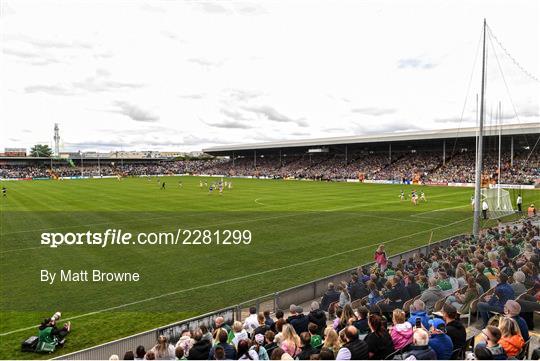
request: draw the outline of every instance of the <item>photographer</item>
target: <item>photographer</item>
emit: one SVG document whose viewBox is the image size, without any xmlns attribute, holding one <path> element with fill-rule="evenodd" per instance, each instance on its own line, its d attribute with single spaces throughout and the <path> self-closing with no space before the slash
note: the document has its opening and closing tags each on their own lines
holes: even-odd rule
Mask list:
<svg viewBox="0 0 540 361">
<path fill-rule="evenodd" d="M 59 320 L 61 315 L 60 312 L 56 312 L 51 318 L 44 319 L 44 320 L 39 327 L 38 340 L 38 344 L 35 352 L 41 352 L 50 353 L 54 352 L 57 346 L 64 346 L 65 338 L 70 331 L 71 330 L 71 326 L 70 322 L 65 323 L 63 328 L 59 329 L 56 325 L 57 320 Z"/>
</svg>

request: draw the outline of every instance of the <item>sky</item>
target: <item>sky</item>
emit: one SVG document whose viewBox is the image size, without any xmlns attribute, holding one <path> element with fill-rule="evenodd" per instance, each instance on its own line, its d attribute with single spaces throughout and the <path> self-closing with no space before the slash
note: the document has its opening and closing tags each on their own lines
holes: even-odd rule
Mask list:
<svg viewBox="0 0 540 361">
<path fill-rule="evenodd" d="M 61 151 L 159 150 L 164 151 L 195 151 L 218 145 L 454 128 L 474 126 L 476 121 L 476 94 L 480 92 L 482 23 L 485 17 L 489 27 L 486 107 L 488 124 L 492 124 L 497 103 L 501 102 L 504 123 L 521 124 L 540 121 L 539 2 L 535 0 L 443 1 L 332 0 L 242 1 L 46 1 L 0 0 L 0 152 L 5 147 L 29 147 L 38 143 L 52 145 L 54 123 L 60 124 Z"/>
</svg>

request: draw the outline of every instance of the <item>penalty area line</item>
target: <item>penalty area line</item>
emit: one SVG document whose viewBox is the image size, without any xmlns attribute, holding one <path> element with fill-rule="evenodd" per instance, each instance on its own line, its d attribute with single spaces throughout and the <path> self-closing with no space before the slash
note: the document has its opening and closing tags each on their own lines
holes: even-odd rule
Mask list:
<svg viewBox="0 0 540 361">
<path fill-rule="evenodd" d="M 371 244 L 347 250 L 329 255 L 300 262 L 259 272 L 202 285 L 175 291 L 124 304 L 103 309 L 94 311 L 64 319 L 63 321 L 69 321 L 119 309 L 167 297 L 197 290 L 216 286 L 228 283 L 246 279 L 287 269 L 328 259 L 338 256 L 354 252 L 368 248 L 371 248 L 375 245 Z M 379 243 L 381 244 L 386 244 L 435 230 L 448 227 L 471 219 L 473 217 L 467 217 L 467 218 L 444 225 L 425 230 L 402 236 Z M 40 325 L 36 325 L 28 327 L 22 328 L 6 332 L 0 334 L 0 336 L 5 336 L 37 328 Z"/>
</svg>

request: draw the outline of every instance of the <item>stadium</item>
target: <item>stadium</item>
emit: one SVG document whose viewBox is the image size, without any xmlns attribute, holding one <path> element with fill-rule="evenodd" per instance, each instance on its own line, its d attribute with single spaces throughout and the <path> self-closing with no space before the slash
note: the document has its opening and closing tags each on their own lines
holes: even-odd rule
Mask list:
<svg viewBox="0 0 540 361">
<path fill-rule="evenodd" d="M 415 8 L 410 2 L 272 2 L 184 1 L 150 2 L 26 3 L 4 0 L 0 4 L 2 43 L 0 101 L 1 134 L 0 178 L 0 359 L 120 360 L 477 360 L 540 359 L 540 138 L 536 38 L 538 4 L 526 0 L 507 5 L 424 2 Z M 484 18 L 477 44 L 471 33 L 478 30 Z"/>
<path fill-rule="evenodd" d="M 60 249 L 63 264 L 64 290 L 62 316 L 77 326 L 65 348 L 68 358 L 97 359 L 131 350 L 142 344 L 147 350 L 154 345 L 157 335 L 165 334 L 173 342 L 179 341 L 183 331 L 203 324 L 212 328 L 215 318 L 222 316 L 232 325 L 235 320 L 244 323 L 252 306 L 257 312 L 269 311 L 272 318 L 280 309 L 288 314 L 290 305 L 303 305 L 306 315 L 312 301 L 323 302 L 329 283 L 351 282 L 350 271 L 370 272 L 375 248 L 383 243 L 395 272 L 407 273 L 414 257 L 431 254 L 447 267 L 463 267 L 467 257 L 458 263 L 446 254 L 471 228 L 471 152 L 475 146 L 474 129 L 455 129 L 435 132 L 398 133 L 356 137 L 228 146 L 205 149 L 205 153 L 215 157 L 202 160 L 176 160 L 157 158 L 119 159 L 71 158 L 75 166 L 68 166 L 65 160 L 42 157 L 3 157 L 1 173 L 10 192 L 2 204 L 2 275 L 3 299 L 2 335 L 5 357 L 28 357 L 14 351 L 40 314 L 56 307 L 55 290 L 35 282 L 31 289 L 15 280 L 24 278 L 27 273 L 54 268 Z M 508 126 L 486 130 L 485 187 L 494 187 L 498 184 L 509 190 L 514 209 L 519 192 L 526 204 L 540 202 L 538 153 L 527 152 L 540 134 L 538 123 L 525 126 Z M 199 251 L 195 235 L 184 237 L 183 248 L 164 243 L 128 245 L 121 248 L 111 242 L 105 250 L 84 243 L 80 248 L 60 242 L 54 248 L 44 243 L 36 248 L 35 241 L 45 231 L 104 232 L 117 229 L 139 235 L 156 230 L 170 232 L 178 228 L 209 231 L 208 243 L 220 241 L 213 235 L 224 228 L 250 233 L 236 236 L 243 245 L 233 249 L 217 246 Z M 139 276 L 165 292 L 150 296 L 133 282 L 108 286 L 91 279 L 81 293 L 71 273 L 90 267 L 95 256 L 105 259 L 106 268 L 95 272 L 115 272 L 140 256 Z M 516 224 L 518 228 L 508 228 L 508 232 L 521 232 L 519 217 L 525 216 L 525 227 L 532 242 L 538 235 L 538 219 L 513 213 L 500 220 L 490 217 L 481 224 L 488 232 L 498 232 L 501 224 Z M 87 332 L 103 321 L 121 325 L 94 338 Z M 213 195 L 200 183 L 230 182 L 233 186 Z M 499 136 L 505 166 L 498 181 L 495 162 Z M 351 305 L 357 307 L 369 300 L 365 290 L 351 295 Z M 427 200 L 414 207 L 409 194 L 414 190 L 425 192 Z M 421 294 L 399 303 L 405 310 Z M 36 291 L 43 297 L 38 308 L 31 295 Z M 252 260 L 237 271 L 237 259 Z M 219 278 L 206 272 L 209 268 L 221 270 Z M 148 281 L 148 271 L 156 267 L 159 271 Z M 427 305 L 430 311 L 443 307 L 440 303 Z M 476 320 L 470 307 L 467 323 Z M 453 269 L 447 268 L 453 279 L 460 279 Z M 9 182 L 10 179 L 34 179 L 27 182 Z M 182 276 L 182 269 L 189 269 L 190 279 Z M 218 300 L 212 297 L 217 288 L 221 290 Z M 145 265 L 145 257 L 153 257 L 151 265 Z M 159 188 L 163 182 L 169 186 L 163 190 Z M 406 200 L 398 199 L 402 190 Z M 126 303 L 125 294 L 132 295 Z M 159 247 L 169 247 L 166 253 Z"/>
</svg>

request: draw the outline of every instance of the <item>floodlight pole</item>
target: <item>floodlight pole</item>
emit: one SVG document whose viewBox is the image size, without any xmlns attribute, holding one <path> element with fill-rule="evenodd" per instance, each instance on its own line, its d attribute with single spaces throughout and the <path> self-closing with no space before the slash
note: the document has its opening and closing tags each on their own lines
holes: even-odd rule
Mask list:
<svg viewBox="0 0 540 361">
<path fill-rule="evenodd" d="M 498 115 L 499 127 L 499 133 L 498 152 L 499 150 L 498 159 L 498 188 L 497 195 L 498 193 L 497 204 L 500 209 L 501 186 L 500 188 L 502 174 L 501 169 L 501 155 L 502 133 L 502 125 L 501 106 L 501 102 L 499 101 Z"/>
<path fill-rule="evenodd" d="M 82 152 L 80 151 L 79 150 L 81 165 L 81 178 L 84 177 L 84 164 L 83 157 L 84 157 Z"/>
<path fill-rule="evenodd" d="M 514 139 L 512 135 L 511 137 L 511 161 L 510 163 L 512 168 L 514 165 Z"/>
<path fill-rule="evenodd" d="M 481 202 L 481 192 L 482 170 L 483 127 L 484 117 L 484 103 L 485 81 L 486 71 L 485 73 L 486 63 L 486 21 L 484 18 L 483 33 L 483 46 L 482 71 L 480 105 L 479 125 L 477 139 L 476 159 L 475 180 L 474 209 L 473 222 L 473 236 L 478 238 L 480 233 L 480 219 L 482 207 Z"/>
<path fill-rule="evenodd" d="M 446 163 L 446 143 L 444 139 L 443 141 L 443 165 L 447 164 Z"/>
</svg>

